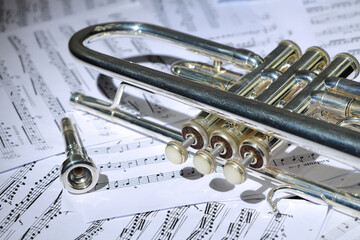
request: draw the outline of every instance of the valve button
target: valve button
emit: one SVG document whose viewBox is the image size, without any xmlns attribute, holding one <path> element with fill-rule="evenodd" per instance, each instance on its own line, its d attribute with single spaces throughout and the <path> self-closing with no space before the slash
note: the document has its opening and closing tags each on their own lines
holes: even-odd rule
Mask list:
<svg viewBox="0 0 360 240">
<path fill-rule="evenodd" d="M 227 181 L 235 185 L 237 185 L 243 183 L 247 178 L 247 172 L 245 167 L 241 164 L 239 160 L 233 159 L 235 160 L 231 160 L 226 163 L 223 169 L 223 173 Z"/>
<path fill-rule="evenodd" d="M 217 165 L 216 160 L 213 155 L 211 155 L 208 151 L 204 150 L 201 150 L 197 152 L 193 159 L 193 162 L 194 166 L 200 173 L 205 174 L 209 174 L 215 171 Z"/>
<path fill-rule="evenodd" d="M 188 153 L 184 146 L 180 143 L 176 141 L 172 141 L 168 143 L 165 149 L 165 154 L 168 160 L 175 164 L 181 164 L 185 162 L 188 158 Z"/>
</svg>

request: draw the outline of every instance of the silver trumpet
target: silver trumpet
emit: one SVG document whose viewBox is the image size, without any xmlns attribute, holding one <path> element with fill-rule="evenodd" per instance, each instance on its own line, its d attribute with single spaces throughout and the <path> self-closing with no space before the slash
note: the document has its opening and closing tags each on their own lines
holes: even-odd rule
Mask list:
<svg viewBox="0 0 360 240">
<path fill-rule="evenodd" d="M 268 178 L 280 184 L 268 193 L 268 200 L 274 211 L 278 211 L 272 199 L 275 192 L 285 189 L 317 202 L 324 202 L 335 209 L 353 216 L 360 217 L 360 196 L 320 184 L 285 171 L 269 166 L 272 152 L 285 141 L 329 157 L 359 169 L 360 165 L 360 84 L 346 78 L 358 76 L 359 64 L 354 57 L 346 53 L 339 53 L 331 62 L 327 53 L 321 48 L 311 47 L 302 55 L 298 46 L 290 41 L 283 41 L 268 55 L 263 60 L 259 55 L 247 50 L 234 48 L 157 26 L 142 23 L 126 22 L 100 24 L 88 27 L 74 34 L 69 43 L 70 52 L 77 59 L 105 74 L 123 81 L 112 104 L 78 93 L 72 93 L 71 102 L 74 107 L 127 126 L 163 141 L 171 140 L 165 150 L 168 159 L 179 165 L 188 159 L 188 149 L 196 152 L 193 160 L 197 170 L 204 174 L 211 173 L 217 165 L 223 165 L 225 178 L 233 184 L 239 184 L 245 181 L 248 172 L 260 178 Z M 178 62 L 172 67 L 173 75 L 160 72 L 92 50 L 85 45 L 94 40 L 118 35 L 149 37 L 165 40 L 211 58 L 214 62 L 213 66 L 195 62 Z M 181 132 L 163 126 L 124 112 L 118 108 L 125 86 L 135 86 L 149 92 L 159 94 L 197 108 L 202 111 L 198 116 L 184 124 Z M 226 70 L 221 66 L 224 61 L 249 72 L 242 76 L 237 73 Z"/>
</svg>

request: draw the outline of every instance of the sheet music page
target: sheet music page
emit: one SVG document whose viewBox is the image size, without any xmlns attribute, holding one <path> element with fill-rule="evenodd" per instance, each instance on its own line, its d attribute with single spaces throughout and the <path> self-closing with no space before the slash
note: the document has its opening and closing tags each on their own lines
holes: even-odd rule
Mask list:
<svg viewBox="0 0 360 240">
<path fill-rule="evenodd" d="M 91 10 L 100 8 L 108 5 L 115 6 L 122 5 L 124 8 L 127 5 L 136 4 L 136 0 L 84 0 L 70 1 L 62 0 L 58 1 L 46 0 L 21 0 L 17 1 L 1 0 L 0 3 L 1 14 L 0 21 L 0 32 L 5 32 L 11 30 L 28 26 L 32 26 L 35 24 L 49 21 L 70 16 Z"/>
<path fill-rule="evenodd" d="M 134 17 L 139 10 L 140 6 L 130 8 L 121 8 L 123 12 L 115 10 L 111 12 L 106 9 L 96 11 L 96 16 L 102 16 L 96 19 L 91 15 L 77 16 L 73 19 L 69 18 L 51 23 L 8 32 L 0 36 L 2 56 L 0 58 L 0 72 L 1 76 L 0 83 L 0 107 L 7 110 L 7 114 L 2 114 L 0 120 L 0 128 L 2 160 L 0 171 L 4 171 L 23 164 L 48 157 L 63 152 L 64 148 L 60 130 L 60 120 L 65 116 L 71 116 L 83 137 L 83 142 L 86 146 L 115 140 L 136 134 L 127 128 L 112 124 L 97 117 L 78 111 L 74 111 L 69 102 L 71 92 L 80 92 L 109 101 L 98 89 L 97 84 L 98 73 L 91 70 L 78 63 L 69 53 L 67 44 L 70 37 L 75 31 L 95 21 L 105 22 L 112 20 L 129 20 L 130 16 Z M 157 110 L 162 108 L 162 104 L 156 96 L 142 93 L 142 98 L 149 98 L 146 102 L 153 104 L 154 115 L 159 115 L 159 119 L 166 119 L 175 122 L 185 119 L 182 113 L 182 119 L 178 119 L 176 114 L 169 114 Z M 129 42 L 122 44 L 122 48 L 117 48 L 115 53 L 128 52 L 139 55 L 137 46 L 141 41 Z M 98 44 L 104 51 L 115 45 L 110 41 Z M 143 21 L 154 21 L 145 12 L 142 16 Z M 138 111 L 146 110 L 146 107 L 139 107 Z M 141 98 L 137 101 L 141 103 Z M 138 104 L 133 102 L 133 106 Z"/>
<path fill-rule="evenodd" d="M 22 1 L 0 1 L 0 10 L 9 9 L 0 18 L 0 42 L 0 109 L 5 109 L 0 118 L 0 239 L 51 239 L 57 236 L 67 239 L 161 239 L 165 238 L 214 239 L 230 238 L 241 239 L 341 239 L 352 239 L 358 236 L 358 220 L 333 211 L 324 231 L 320 232 L 327 212 L 327 207 L 296 201 L 281 200 L 278 204 L 284 214 L 276 218 L 263 200 L 270 186 L 269 182 L 250 176 L 245 184 L 234 186 L 226 182 L 219 167 L 216 173 L 208 176 L 202 176 L 193 168 L 191 158 L 183 165 L 179 166 L 169 163 L 164 156 L 164 144 L 121 126 L 73 109 L 69 104 L 70 92 L 78 91 L 109 102 L 114 96 L 114 91 L 121 80 L 113 80 L 79 64 L 69 53 L 67 44 L 70 36 L 78 30 L 91 24 L 113 21 L 137 21 L 159 24 L 235 47 L 250 49 L 264 57 L 283 39 L 295 40 L 304 52 L 307 47 L 318 45 L 325 48 L 332 58 L 340 51 L 346 51 L 358 57 L 358 1 L 288 1 L 284 5 L 284 0 L 262 1 L 188 1 L 182 0 L 160 1 L 104 0 L 62 1 Z M 64 146 L 60 130 L 60 119 L 65 116 L 71 117 L 78 128 L 84 144 L 101 171 L 100 181 L 93 192 L 76 196 L 63 191 L 59 178 L 59 167 L 65 158 L 63 154 Z M 274 156 L 270 164 L 321 182 L 353 192 L 360 192 L 358 170 L 290 145 Z M 173 46 L 150 40 L 121 38 L 95 42 L 95 48 L 112 55 L 167 72 L 171 63 L 182 59 L 201 60 L 211 65 L 212 59 L 183 50 L 174 50 Z M 127 89 L 121 108 L 141 117 L 152 118 L 176 128 L 200 111 L 140 90 Z M 13 13 L 21 9 L 22 4 L 33 7 L 22 16 Z M 42 9 L 38 2 L 50 4 Z M 250 199 L 259 203 L 249 204 Z M 233 69 L 228 63 L 223 66 Z M 98 87 L 99 82 L 107 83 Z"/>
<path fill-rule="evenodd" d="M 322 240 L 353 240 L 358 239 L 360 230 L 360 223 L 359 218 L 354 218 L 340 213 L 335 211 L 333 211 L 328 215 L 330 215 L 325 228 L 319 239 Z"/>
<path fill-rule="evenodd" d="M 360 43 L 360 4 L 357 0 L 341 1 L 322 1 L 318 0 L 314 1 L 303 0 L 303 6 L 305 10 L 312 29 L 316 39 L 319 42 L 320 46 L 327 50 L 329 54 L 334 55 L 338 54 L 340 52 L 347 52 L 359 58 L 360 54 L 359 41 Z"/>
<path fill-rule="evenodd" d="M 111 149 L 118 146 L 109 146 L 109 154 L 94 154 L 102 151 L 89 149 L 89 152 L 95 153 L 91 156 L 100 170 L 101 175 L 98 183 L 93 191 L 83 195 L 77 195 L 64 193 L 64 204 L 61 208 L 65 211 L 78 211 L 82 212 L 86 222 L 102 219 L 129 215 L 144 211 L 164 209 L 189 204 L 203 203 L 209 201 L 232 200 L 237 200 L 249 198 L 264 198 L 263 192 L 270 188 L 263 182 L 257 182 L 250 178 L 246 185 L 235 186 L 227 182 L 223 176 L 221 166 L 217 169 L 216 173 L 204 176 L 194 169 L 191 159 L 182 165 L 175 165 L 166 159 L 164 152 L 165 145 L 154 141 L 154 145 L 143 148 L 141 142 L 133 144 L 139 147 L 128 151 L 111 152 Z M 117 204 L 119 198 L 125 207 L 115 208 L 111 207 Z M 95 211 L 88 211 L 85 209 L 98 209 Z M 143 201 L 150 197 L 151 201 Z M 124 145 L 123 149 L 130 149 Z M 246 192 L 248 189 L 252 189 L 253 191 Z M 250 193 L 252 196 L 245 196 Z"/>
<path fill-rule="evenodd" d="M 63 160 L 63 156 L 57 156 L 47 160 L 28 164 L 14 170 L 1 174 L 0 179 L 2 183 L 0 187 L 0 239 L 52 239 L 60 235 L 62 239 L 176 239 L 180 238 L 197 239 L 221 239 L 225 237 L 240 239 L 271 239 L 279 237 L 283 239 L 299 239 L 298 232 L 302 233 L 301 237 L 314 240 L 318 234 L 327 212 L 327 207 L 308 203 L 303 201 L 290 201 L 284 200 L 280 201 L 278 206 L 282 214 L 275 216 L 271 213 L 268 205 L 264 202 L 250 204 L 243 201 L 215 202 L 193 205 L 185 205 L 163 210 L 149 211 L 122 218 L 116 218 L 106 219 L 85 223 L 80 213 L 62 211 L 61 206 L 64 199 L 64 192 L 59 180 L 59 165 Z M 124 205 L 123 201 L 126 197 L 122 196 L 112 208 L 115 209 L 117 205 Z M 143 141 L 144 146 L 155 143 Z M 303 221 L 311 217 L 314 221 Z M 129 144 L 129 148 L 136 147 Z M 149 195 L 146 199 L 152 199 Z"/>
</svg>

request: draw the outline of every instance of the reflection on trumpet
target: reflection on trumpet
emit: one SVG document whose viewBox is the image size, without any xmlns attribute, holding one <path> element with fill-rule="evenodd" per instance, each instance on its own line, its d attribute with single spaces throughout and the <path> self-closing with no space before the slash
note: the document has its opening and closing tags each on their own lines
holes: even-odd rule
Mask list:
<svg viewBox="0 0 360 240">
<path fill-rule="evenodd" d="M 273 194 L 279 190 L 286 189 L 314 200 L 325 202 L 336 209 L 354 216 L 360 216 L 360 199 L 358 195 L 349 193 L 323 185 L 269 166 L 272 152 L 284 141 L 290 142 L 315 152 L 331 157 L 356 168 L 360 168 L 360 120 L 359 112 L 360 84 L 346 78 L 358 76 L 359 63 L 353 56 L 341 52 L 331 62 L 327 53 L 319 47 L 311 47 L 302 55 L 298 46 L 290 41 L 283 41 L 264 59 L 252 52 L 244 49 L 237 49 L 153 25 L 121 22 L 92 26 L 77 32 L 70 41 L 69 46 L 71 52 L 75 57 L 100 71 L 122 79 L 129 84 L 179 101 L 198 108 L 202 111 L 198 116 L 183 124 L 182 133 L 120 111 L 118 107 L 125 84 L 121 84 L 113 103 L 107 103 L 75 92 L 71 98 L 71 103 L 77 108 L 134 128 L 163 140 L 171 138 L 165 150 L 168 159 L 178 165 L 188 160 L 188 150 L 196 151 L 193 159 L 194 165 L 199 172 L 206 174 L 212 173 L 218 164 L 224 166 L 225 179 L 234 184 L 239 184 L 244 182 L 248 173 L 286 183 L 275 188 L 268 194 L 268 201 L 276 212 L 277 208 L 272 201 Z M 208 56 L 215 61 L 213 66 L 191 62 L 184 62 L 173 65 L 172 69 L 175 76 L 160 72 L 97 52 L 86 47 L 85 43 L 98 38 L 115 34 L 152 37 L 170 41 L 198 53 Z M 222 68 L 223 61 L 249 71 L 238 79 L 236 74 Z"/>
</svg>

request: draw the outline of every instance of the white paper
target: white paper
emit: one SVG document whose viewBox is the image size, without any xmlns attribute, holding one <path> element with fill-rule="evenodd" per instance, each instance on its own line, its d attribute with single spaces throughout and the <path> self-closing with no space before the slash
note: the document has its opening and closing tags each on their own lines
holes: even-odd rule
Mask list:
<svg viewBox="0 0 360 240">
<path fill-rule="evenodd" d="M 161 211 L 154 211 L 141 213 L 123 218 L 107 219 L 100 220 L 85 224 L 81 215 L 74 212 L 65 212 L 61 210 L 64 194 L 58 176 L 58 168 L 62 161 L 62 157 L 55 157 L 44 161 L 26 165 L 18 169 L 2 174 L 0 179 L 3 184 L 0 187 L 1 193 L 0 198 L 1 202 L 0 213 L 0 238 L 5 239 L 27 239 L 31 238 L 40 239 L 83 239 L 87 238 L 98 239 L 123 239 L 127 238 L 148 239 L 181 239 L 185 238 L 196 239 L 220 239 L 224 237 L 234 237 L 238 235 L 237 239 L 258 239 L 262 237 L 271 237 L 275 234 L 287 239 L 299 239 L 296 237 L 305 237 L 309 239 L 315 239 L 327 212 L 327 207 L 307 203 L 303 201 L 285 200 L 280 201 L 278 206 L 283 215 L 276 218 L 270 213 L 270 209 L 266 202 L 256 203 L 247 203 L 243 201 L 213 202 L 204 204 L 179 206 Z M 127 207 L 122 201 L 123 197 L 111 208 Z M 303 235 L 296 235 L 300 230 Z M 151 198 L 147 198 L 142 201 L 151 200 Z M 307 221 L 308 217 L 314 221 Z"/>
<path fill-rule="evenodd" d="M 243 195 L 243 191 L 250 189 L 254 190 L 251 198 L 264 198 L 263 192 L 256 192 L 257 189 L 264 191 L 265 186 L 253 180 L 249 179 L 246 184 L 237 186 L 228 183 L 223 177 L 221 167 L 217 168 L 218 173 L 203 176 L 193 168 L 191 160 L 182 165 L 175 165 L 168 161 L 163 152 L 166 145 L 158 144 L 157 145 L 148 147 L 140 147 L 136 150 L 107 154 L 101 154 L 92 156 L 101 172 L 101 177 L 93 192 L 90 192 L 83 195 L 77 195 L 64 193 L 64 200 L 63 211 L 77 211 L 82 213 L 86 222 L 102 219 L 130 215 L 144 211 L 164 209 L 187 204 L 203 203 L 209 201 L 232 200 L 237 200 L 248 197 Z M 127 207 L 113 208 L 121 198 L 121 204 Z M 97 211 L 88 211 L 85 209 L 97 209 Z"/>
</svg>

